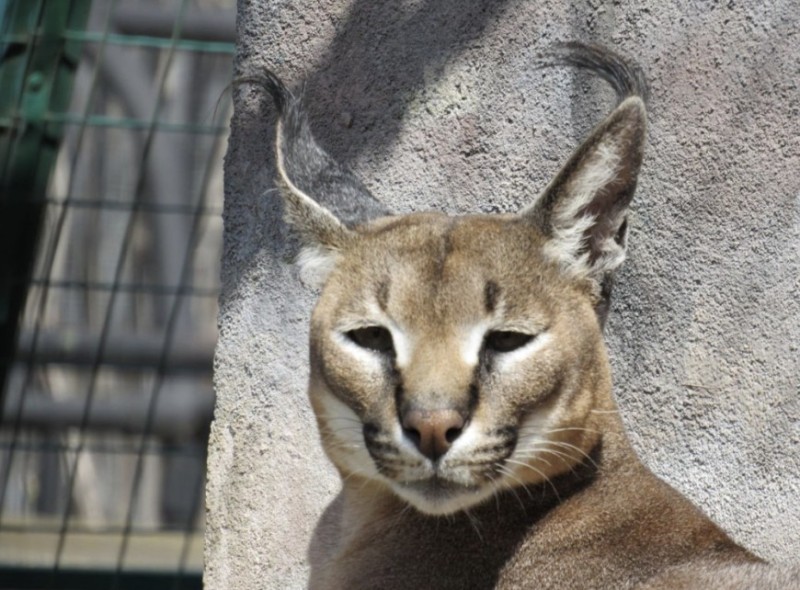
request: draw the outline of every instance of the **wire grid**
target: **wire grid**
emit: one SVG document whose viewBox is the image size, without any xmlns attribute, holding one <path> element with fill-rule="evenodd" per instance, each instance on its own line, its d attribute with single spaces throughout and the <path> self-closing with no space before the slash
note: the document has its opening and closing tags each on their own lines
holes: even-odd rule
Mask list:
<svg viewBox="0 0 800 590">
<path fill-rule="evenodd" d="M 67 126 L 47 195 L 45 228 L 21 323 L 17 359 L 8 378 L 0 428 L 0 587 L 4 572 L 47 571 L 45 588 L 75 585 L 75 571 L 106 571 L 108 587 L 124 587 L 132 572 L 164 572 L 172 586 L 193 587 L 201 571 L 203 481 L 206 442 L 213 401 L 210 378 L 214 342 L 221 224 L 221 162 L 229 109 L 225 90 L 230 79 L 233 29 L 232 1 L 172 0 L 94 0 L 86 31 L 66 31 L 66 37 L 84 43 L 69 113 L 47 113 L 47 122 Z M 192 28 L 206 39 L 187 38 Z"/>
</svg>

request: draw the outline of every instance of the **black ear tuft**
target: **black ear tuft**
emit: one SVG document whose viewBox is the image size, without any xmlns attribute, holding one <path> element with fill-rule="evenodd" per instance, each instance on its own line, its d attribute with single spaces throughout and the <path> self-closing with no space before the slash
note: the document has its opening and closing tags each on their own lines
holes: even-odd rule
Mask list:
<svg viewBox="0 0 800 590">
<path fill-rule="evenodd" d="M 613 87 L 620 102 L 631 96 L 638 96 L 643 102 L 647 103 L 649 90 L 644 73 L 637 64 L 626 59 L 619 54 L 605 47 L 596 44 L 576 42 L 556 43 L 542 54 L 538 56 L 538 67 L 566 66 L 587 70 L 603 79 Z"/>
<path fill-rule="evenodd" d="M 278 77 L 271 71 L 264 68 L 260 74 L 252 75 L 248 75 L 236 78 L 233 83 L 236 86 L 247 84 L 259 86 L 266 91 L 271 96 L 280 116 L 284 114 L 288 104 L 294 100 L 292 93 Z"/>
<path fill-rule="evenodd" d="M 349 170 L 341 165 L 319 146 L 313 136 L 301 99 L 293 94 L 273 72 L 265 69 L 257 75 L 247 75 L 237 79 L 234 84 L 254 84 L 261 87 L 272 97 L 279 114 L 278 135 L 276 145 L 280 152 L 277 156 L 282 160 L 282 172 L 285 182 L 301 191 L 333 214 L 341 223 L 350 228 L 375 218 L 389 215 L 390 211 L 376 199 L 359 179 Z"/>
</svg>

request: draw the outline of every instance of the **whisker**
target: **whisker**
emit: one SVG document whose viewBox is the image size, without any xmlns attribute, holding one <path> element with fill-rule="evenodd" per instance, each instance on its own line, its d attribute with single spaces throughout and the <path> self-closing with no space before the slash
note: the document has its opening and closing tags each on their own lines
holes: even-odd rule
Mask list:
<svg viewBox="0 0 800 590">
<path fill-rule="evenodd" d="M 572 431 L 578 431 L 589 432 L 597 434 L 602 434 L 600 431 L 593 429 L 582 427 L 563 427 L 565 428 L 549 429 L 545 434 L 550 434 L 559 432 Z"/>
<path fill-rule="evenodd" d="M 364 423 L 359 419 L 346 416 L 334 416 L 327 414 L 321 414 L 320 418 L 327 421 L 346 421 L 355 423 L 360 424 Z"/>
<path fill-rule="evenodd" d="M 532 431 L 543 436 L 563 432 L 589 432 L 595 434 L 602 434 L 602 432 L 594 429 L 576 426 L 567 426 L 569 427 L 556 428 L 543 430 L 539 428 L 531 427 L 523 429 L 520 429 L 520 433 L 526 434 Z"/>
<path fill-rule="evenodd" d="M 359 493 L 363 492 L 364 488 L 370 483 L 370 479 L 365 477 L 364 480 L 359 488 Z"/>
<path fill-rule="evenodd" d="M 403 507 L 390 517 L 386 517 L 392 520 L 388 523 L 390 530 L 400 525 L 407 516 L 412 507 L 408 502 L 403 501 Z"/>
<path fill-rule="evenodd" d="M 500 467 L 500 471 L 505 475 L 510 478 L 516 481 L 524 490 L 528 495 L 531 500 L 533 500 L 533 496 L 532 496 L 530 491 L 524 482 L 523 482 L 513 474 L 513 472 L 503 467 Z"/>
<path fill-rule="evenodd" d="M 478 522 L 477 518 L 472 515 L 468 509 L 464 508 L 463 511 L 480 541 L 483 543 L 484 541 L 483 537 L 479 529 Z"/>
<path fill-rule="evenodd" d="M 407 503 L 406 503 L 404 507 L 401 511 L 400 514 L 404 516 L 408 514 L 411 510 L 412 508 L 411 504 Z"/>
<path fill-rule="evenodd" d="M 340 436 L 334 432 L 326 432 L 322 434 L 322 438 L 326 445 L 327 446 L 344 445 L 348 445 L 359 448 L 365 448 L 364 444 L 359 440 L 357 441 L 345 436 Z"/>
<path fill-rule="evenodd" d="M 574 468 L 577 461 L 577 458 L 567 453 L 550 449 L 542 448 L 541 452 L 555 455 L 558 458 L 573 472 L 576 470 Z M 571 459 L 573 462 L 571 463 L 567 461 L 564 457 Z"/>
<path fill-rule="evenodd" d="M 555 486 L 552 482 L 548 476 L 541 471 L 529 464 L 523 462 L 517 461 L 511 459 L 507 459 L 508 462 L 520 465 L 521 466 L 530 469 L 542 477 L 545 482 L 548 483 L 553 490 L 560 503 L 561 499 L 560 496 Z"/>
<path fill-rule="evenodd" d="M 332 433 L 325 433 L 320 437 L 326 447 L 330 447 L 334 445 L 350 445 L 354 447 L 366 448 L 361 441 L 354 440 L 349 437 Z"/>
<path fill-rule="evenodd" d="M 548 441 L 548 444 L 556 445 L 561 447 L 573 449 L 579 453 L 589 461 L 595 468 L 599 468 L 596 462 L 584 451 L 578 447 L 569 443 L 564 442 L 560 441 Z"/>
<path fill-rule="evenodd" d="M 362 428 L 353 426 L 347 427 L 339 427 L 323 426 L 320 430 L 320 432 L 333 432 L 331 433 L 339 432 L 358 432 L 360 435 L 362 432 Z"/>
<path fill-rule="evenodd" d="M 532 432 L 540 436 L 544 436 L 561 432 L 568 432 L 572 431 L 579 432 L 587 432 L 595 434 L 602 434 L 602 432 L 595 429 L 574 426 L 543 430 L 540 428 L 533 426 L 524 428 L 520 428 L 518 432 L 522 436 L 530 434 Z"/>
<path fill-rule="evenodd" d="M 525 509 L 524 503 L 523 503 L 513 487 L 504 480 L 500 480 L 499 485 L 500 486 L 511 491 L 514 495 L 522 508 Z M 507 477 L 511 475 L 502 465 L 498 464 L 496 466 L 497 470 L 502 476 Z M 521 482 L 517 481 L 521 484 Z"/>
<path fill-rule="evenodd" d="M 518 452 L 514 454 L 515 457 L 524 458 L 529 458 L 536 457 L 543 461 L 545 460 L 541 457 L 536 456 L 540 453 L 552 454 L 558 458 L 568 467 L 572 469 L 573 465 L 565 460 L 564 457 L 571 458 L 574 462 L 576 458 L 566 453 L 543 447 L 536 447 L 527 452 Z M 550 463 L 545 461 L 548 466 L 552 466 Z"/>
<path fill-rule="evenodd" d="M 353 429 L 343 428 L 338 428 L 334 429 L 330 428 L 325 428 L 319 431 L 320 435 L 321 434 L 333 435 L 350 436 L 350 433 L 355 432 Z M 360 440 L 362 440 L 361 436 L 356 437 Z"/>
<path fill-rule="evenodd" d="M 532 447 L 527 447 L 523 450 L 519 450 L 515 452 L 512 456 L 520 458 L 524 458 L 529 459 L 534 458 L 545 463 L 548 467 L 552 467 L 552 463 L 540 455 L 540 454 L 544 449 L 538 446 Z"/>
<path fill-rule="evenodd" d="M 492 489 L 492 493 L 495 501 L 496 509 L 498 513 L 500 512 L 499 493 L 499 488 L 497 485 L 493 485 Z"/>
<path fill-rule="evenodd" d="M 363 482 L 359 489 L 360 492 L 369 482 L 372 476 L 360 469 L 356 469 L 351 471 L 342 479 L 342 486 L 352 477 L 356 476 L 364 478 Z"/>
<path fill-rule="evenodd" d="M 330 444 L 326 446 L 328 451 L 341 451 L 350 453 L 353 452 L 358 452 L 362 448 L 356 445 L 336 444 Z"/>
</svg>

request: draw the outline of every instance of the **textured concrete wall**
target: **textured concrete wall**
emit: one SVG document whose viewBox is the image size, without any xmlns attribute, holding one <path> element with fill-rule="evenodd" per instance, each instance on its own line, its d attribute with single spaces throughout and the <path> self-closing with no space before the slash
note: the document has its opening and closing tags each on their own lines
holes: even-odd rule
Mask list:
<svg viewBox="0 0 800 590">
<path fill-rule="evenodd" d="M 696 501 L 739 540 L 767 558 L 794 561 L 800 556 L 800 143 L 800 11 L 795 0 L 612 2 L 600 0 L 427 0 L 322 0 L 318 2 L 239 0 L 238 72 L 248 72 L 267 64 L 291 82 L 307 80 L 306 93 L 318 138 L 332 153 L 355 169 L 379 198 L 399 212 L 435 208 L 454 212 L 515 210 L 535 196 L 588 129 L 613 103 L 604 86 L 564 72 L 532 70 L 534 54 L 555 40 L 598 40 L 640 60 L 652 84 L 650 143 L 634 205 L 628 264 L 620 274 L 608 330 L 617 392 L 632 438 L 648 465 Z M 306 550 L 316 518 L 336 493 L 339 483 L 322 456 L 305 393 L 307 321 L 314 298 L 297 280 L 272 186 L 271 129 L 266 104 L 254 90 L 236 92 L 236 110 L 226 166 L 225 243 L 216 382 L 219 400 L 209 451 L 206 588 L 301 588 L 304 584 Z"/>
</svg>

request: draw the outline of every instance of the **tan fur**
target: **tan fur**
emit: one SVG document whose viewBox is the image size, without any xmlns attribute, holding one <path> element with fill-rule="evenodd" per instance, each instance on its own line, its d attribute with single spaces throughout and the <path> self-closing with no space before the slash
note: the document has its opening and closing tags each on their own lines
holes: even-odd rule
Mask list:
<svg viewBox="0 0 800 590">
<path fill-rule="evenodd" d="M 627 212 L 642 159 L 645 134 L 644 84 L 639 73 L 612 52 L 573 43 L 557 62 L 595 69 L 624 91 L 621 102 L 576 151 L 539 198 L 516 215 L 450 217 L 438 212 L 388 216 L 367 196 L 360 207 L 371 214 L 347 223 L 316 201 L 335 187 L 357 197 L 366 191 L 315 144 L 297 99 L 269 72 L 263 81 L 281 110 L 277 165 L 288 218 L 309 253 L 298 262 L 324 286 L 310 322 L 310 394 L 325 451 L 342 476 L 342 491 L 319 522 L 310 551 L 312 589 L 664 588 L 708 588 L 790 587 L 798 581 L 792 573 L 776 573 L 735 543 L 692 504 L 642 466 L 627 440 L 612 394 L 610 369 L 602 334 L 613 270 L 624 260 Z"/>
<path fill-rule="evenodd" d="M 314 311 L 311 327 L 312 369 L 310 393 L 327 453 L 341 471 L 344 483 L 342 498 L 320 524 L 312 557 L 311 588 L 619 588 L 635 585 L 669 566 L 702 559 L 722 563 L 755 561 L 688 502 L 642 467 L 628 444 L 611 394 L 609 367 L 589 287 L 571 282 L 541 254 L 542 240 L 516 218 L 470 217 L 457 219 L 427 214 L 379 221 L 363 229 L 352 250 L 345 250 Z M 504 320 L 546 326 L 552 342 L 534 361 L 501 380 L 486 383 L 474 419 L 489 427 L 517 420 L 522 412 L 552 413 L 550 455 L 546 451 L 526 465 L 513 465 L 513 472 L 487 501 L 447 516 L 426 516 L 396 497 L 379 476 L 363 476 L 345 460 L 352 448 L 339 444 L 337 433 L 360 426 L 341 418 L 328 421 L 324 399 L 339 395 L 367 419 L 396 421 L 392 380 L 364 372 L 358 362 L 343 354 L 329 336 L 340 324 L 375 318 L 374 294 L 383 281 L 391 281 L 386 315 L 404 326 L 417 346 L 406 371 L 409 392 L 428 401 L 440 395 L 454 400 L 464 395 L 473 371 L 457 359 L 458 327 L 486 321 L 482 288 L 487 279 L 494 279 L 504 292 Z"/>
</svg>

